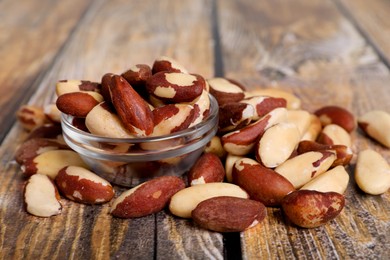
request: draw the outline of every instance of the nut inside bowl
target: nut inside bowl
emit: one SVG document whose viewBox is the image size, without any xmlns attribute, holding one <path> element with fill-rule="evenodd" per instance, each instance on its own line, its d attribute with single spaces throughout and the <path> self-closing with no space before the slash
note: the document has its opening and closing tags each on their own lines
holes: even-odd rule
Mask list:
<svg viewBox="0 0 390 260">
<path fill-rule="evenodd" d="M 130 187 L 135 186 L 154 177 L 166 175 L 171 175 L 180 176 L 190 169 L 193 164 L 200 155 L 206 145 L 217 132 L 218 124 L 218 105 L 215 99 L 210 95 L 210 113 L 202 122 L 190 128 L 167 135 L 153 137 L 131 138 L 110 138 L 94 135 L 81 130 L 72 125 L 72 116 L 62 114 L 61 122 L 64 140 L 73 150 L 77 152 L 90 168 L 94 172 L 114 184 Z"/>
</svg>

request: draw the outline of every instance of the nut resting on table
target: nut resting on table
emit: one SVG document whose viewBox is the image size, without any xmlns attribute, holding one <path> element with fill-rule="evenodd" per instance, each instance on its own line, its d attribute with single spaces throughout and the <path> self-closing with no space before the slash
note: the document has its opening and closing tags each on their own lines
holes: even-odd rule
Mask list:
<svg viewBox="0 0 390 260">
<path fill-rule="evenodd" d="M 86 204 L 99 204 L 110 203 L 110 213 L 117 218 L 138 218 L 166 209 L 179 218 L 190 218 L 200 227 L 219 232 L 240 232 L 259 224 L 267 217 L 267 207 L 281 208 L 286 218 L 286 223 L 306 228 L 318 227 L 336 218 L 347 202 L 344 195 L 349 184 L 350 175 L 347 170 L 353 156 L 353 142 L 351 134 L 358 126 L 362 133 L 389 148 L 390 142 L 390 115 L 383 111 L 371 111 L 355 119 L 354 115 L 344 108 L 330 104 L 315 111 L 305 111 L 298 97 L 281 89 L 263 88 L 248 90 L 239 82 L 226 78 L 204 79 L 201 75 L 189 73 L 183 66 L 173 59 L 164 56 L 155 60 L 153 65 L 137 64 L 121 74 L 108 73 L 102 76 L 101 83 L 82 80 L 61 80 L 56 85 L 57 103 L 44 106 L 23 105 L 17 113 L 18 122 L 30 133 L 15 154 L 15 159 L 20 165 L 26 181 L 24 196 L 26 209 L 30 214 L 41 217 L 48 217 L 59 214 L 66 209 L 61 205 L 61 196 L 74 202 Z M 218 119 L 215 133 L 196 159 L 189 161 L 185 175 L 178 175 L 171 172 L 146 179 L 120 194 L 116 194 L 121 188 L 96 171 L 75 151 L 70 148 L 61 128 L 61 113 L 70 118 L 71 127 L 81 134 L 98 137 L 130 140 L 119 145 L 105 145 L 104 148 L 119 154 L 131 151 L 153 151 L 181 144 L 176 142 L 132 144 L 131 140 L 172 135 L 188 129 L 195 129 L 209 118 L 213 97 L 218 105 Z M 390 188 L 390 165 L 379 153 L 371 149 L 362 151 L 354 151 L 358 155 L 354 177 L 359 188 L 368 194 L 377 195 L 385 193 Z M 166 158 L 159 160 L 151 166 L 145 162 L 138 170 L 146 173 L 152 169 L 159 169 L 165 165 L 176 165 L 181 158 Z M 121 174 L 127 163 L 105 161 L 105 167 L 112 170 L 113 174 Z"/>
</svg>

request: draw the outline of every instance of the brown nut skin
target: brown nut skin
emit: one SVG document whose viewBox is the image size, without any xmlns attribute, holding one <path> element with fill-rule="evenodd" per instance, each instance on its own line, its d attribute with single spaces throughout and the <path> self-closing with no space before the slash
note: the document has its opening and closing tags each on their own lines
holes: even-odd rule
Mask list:
<svg viewBox="0 0 390 260">
<path fill-rule="evenodd" d="M 283 98 L 272 97 L 266 96 L 253 96 L 251 97 L 247 97 L 240 101 L 240 103 L 244 103 L 251 104 L 255 109 L 255 115 L 253 119 L 255 120 L 262 117 L 263 116 L 270 112 L 274 109 L 280 107 L 286 107 L 287 105 L 287 101 Z"/>
<path fill-rule="evenodd" d="M 226 134 L 221 137 L 221 142 L 225 150 L 230 153 L 236 155 L 246 155 L 252 151 L 258 139 L 264 132 L 269 120 L 268 115 L 266 117 L 240 129 Z"/>
<path fill-rule="evenodd" d="M 254 107 L 250 104 L 236 102 L 230 103 L 220 106 L 219 107 L 219 114 L 218 133 L 222 133 L 234 130 L 240 129 L 250 123 L 253 117 L 255 112 Z"/>
<path fill-rule="evenodd" d="M 24 105 L 20 107 L 16 113 L 16 116 L 20 124 L 25 130 L 30 131 L 37 127 L 41 126 L 47 122 L 47 119 L 45 114 L 43 108 L 38 106 L 32 105 Z"/>
<path fill-rule="evenodd" d="M 81 92 L 74 92 L 68 93 L 62 95 L 57 98 L 56 105 L 59 110 L 64 113 L 70 115 L 77 117 L 84 117 L 98 104 L 103 101 L 103 97 L 99 94 L 95 93 Z M 100 96 L 93 96 L 96 94 Z"/>
<path fill-rule="evenodd" d="M 320 133 L 316 141 L 320 143 L 329 145 L 338 144 L 344 145 L 348 147 L 352 147 L 352 141 L 350 133 L 348 133 L 345 129 L 338 125 L 334 124 L 329 124 L 324 127 Z"/>
<path fill-rule="evenodd" d="M 146 83 L 146 87 L 149 93 L 149 94 L 166 103 L 173 103 L 190 102 L 194 100 L 202 94 L 203 88 L 205 90 L 206 82 L 202 76 L 195 74 L 189 74 L 174 72 L 166 72 L 162 71 L 157 73 L 150 77 Z"/>
<path fill-rule="evenodd" d="M 145 64 L 138 64 L 121 74 L 122 77 L 126 79 L 131 86 L 135 88 L 142 87 L 144 87 L 147 80 L 152 76 L 152 72 L 150 66 L 149 66 Z"/>
<path fill-rule="evenodd" d="M 175 132 L 188 128 L 193 120 L 194 114 L 194 109 L 191 105 L 181 104 L 169 104 L 164 106 L 156 108 L 152 112 L 154 125 L 153 136 L 169 134 Z"/>
<path fill-rule="evenodd" d="M 22 164 L 28 160 L 33 158 L 37 156 L 43 152 L 50 150 L 65 149 L 71 149 L 65 144 L 60 143 L 54 139 L 42 138 L 33 138 L 26 141 L 19 146 L 16 152 L 14 157 L 17 163 Z"/>
<path fill-rule="evenodd" d="M 297 149 L 297 153 L 300 154 L 311 151 L 334 151 L 336 154 L 336 159 L 331 166 L 331 167 L 335 167 L 339 165 L 343 165 L 344 166 L 348 165 L 351 160 L 353 156 L 353 154 L 352 150 L 348 147 L 344 145 L 330 145 L 322 144 L 312 141 L 304 140 L 299 143 Z"/>
<path fill-rule="evenodd" d="M 244 198 L 248 200 L 249 196 L 247 192 L 237 185 L 229 183 L 221 182 L 215 182 L 213 183 L 209 183 L 196 185 L 187 187 L 184 189 L 179 191 L 174 195 L 172 197 L 169 205 L 169 209 L 172 214 L 179 217 L 184 218 L 190 218 L 192 212 L 200 202 L 213 197 L 226 196 Z"/>
<path fill-rule="evenodd" d="M 286 108 L 277 108 L 272 111 L 260 119 L 238 130 L 225 134 L 221 138 L 221 142 L 225 150 L 230 153 L 236 155 L 243 155 L 247 154 L 252 151 L 255 145 L 259 138 L 265 131 L 267 129 L 285 119 L 286 113 Z"/>
<path fill-rule="evenodd" d="M 343 195 L 335 192 L 327 192 L 325 193 L 312 190 L 298 190 L 291 193 L 285 197 L 282 203 L 282 208 L 284 213 L 292 223 L 298 226 L 306 228 L 314 228 L 322 225 L 337 217 L 344 207 L 345 203 L 345 199 Z"/>
<path fill-rule="evenodd" d="M 77 153 L 72 150 L 48 150 L 43 152 L 32 158 L 25 160 L 21 166 L 22 173 L 26 176 L 30 176 L 38 173 L 48 175 L 51 179 L 55 179 L 56 176 L 61 169 L 66 166 L 71 165 L 83 167 L 87 168 L 88 167 L 82 159 Z"/>
<path fill-rule="evenodd" d="M 112 207 L 111 214 L 116 217 L 125 218 L 134 218 L 146 216 L 160 211 L 167 205 L 174 194 L 180 190 L 185 188 L 185 183 L 181 178 L 173 176 L 161 176 L 139 185 L 118 197 L 115 200 Z"/>
<path fill-rule="evenodd" d="M 251 199 L 262 202 L 265 206 L 277 206 L 281 205 L 283 199 L 286 195 L 295 190 L 294 186 L 285 178 L 271 169 L 265 167 L 253 160 L 248 158 L 243 158 L 235 162 L 232 173 L 233 182 L 248 192 Z"/>
<path fill-rule="evenodd" d="M 107 73 L 103 75 L 101 81 L 101 94 L 106 102 L 109 104 L 112 104 L 111 96 L 110 91 L 110 85 L 112 85 L 112 77 L 116 74 L 111 73 Z"/>
<path fill-rule="evenodd" d="M 208 199 L 200 202 L 192 212 L 192 217 L 195 223 L 201 227 L 210 230 L 218 232 L 241 232 L 260 223 L 266 216 L 266 207 L 261 203 L 257 201 L 235 197 L 223 196 Z"/>
<path fill-rule="evenodd" d="M 314 178 L 328 170 L 336 158 L 336 156 L 333 151 L 311 151 L 293 157 L 287 160 L 283 163 L 275 168 L 274 170 L 281 175 L 291 182 L 296 189 L 301 187 Z"/>
<path fill-rule="evenodd" d="M 188 104 L 192 105 L 194 108 L 194 116 L 192 121 L 189 127 L 191 127 L 203 121 L 209 115 L 210 111 L 210 106 L 211 104 L 209 94 L 206 90 L 203 90 L 201 95 L 193 101 Z"/>
<path fill-rule="evenodd" d="M 329 124 L 335 124 L 340 126 L 350 133 L 351 132 L 356 128 L 356 122 L 355 118 L 352 113 L 348 111 L 348 110 L 342 107 L 336 106 L 325 106 L 315 111 L 314 113 L 320 120 L 323 126 L 325 126 Z"/>
<path fill-rule="evenodd" d="M 152 71 L 149 65 L 143 64 L 136 64 L 136 65 L 132 67 L 123 73 L 121 75 L 144 99 L 146 99 L 148 95 L 148 93 L 146 89 L 146 82 L 152 75 Z"/>
<path fill-rule="evenodd" d="M 61 80 L 57 82 L 56 87 L 56 92 L 57 96 L 67 93 L 83 91 L 89 91 L 98 92 L 98 94 L 101 90 L 101 84 L 97 83 L 98 82 L 93 82 L 86 80 Z"/>
<path fill-rule="evenodd" d="M 180 64 L 175 60 L 169 57 L 163 56 L 160 57 L 154 61 L 152 68 L 152 73 L 155 74 L 159 72 L 165 71 L 166 72 L 175 72 L 188 73 L 188 71 Z"/>
<path fill-rule="evenodd" d="M 237 102 L 241 101 L 245 96 L 245 92 L 244 94 L 245 87 L 241 84 L 236 81 L 230 79 L 224 78 L 211 78 L 213 79 L 208 79 L 209 89 L 210 94 L 212 94 L 215 98 L 220 106 L 230 103 Z"/>
<path fill-rule="evenodd" d="M 89 204 L 99 204 L 107 202 L 111 200 L 114 195 L 114 191 L 111 185 L 105 180 L 99 177 L 93 173 L 81 167 L 71 166 L 66 166 L 60 170 L 55 179 L 57 186 L 61 193 L 67 197 L 67 198 L 80 203 Z"/>
<path fill-rule="evenodd" d="M 111 84 L 109 84 L 109 87 L 112 103 L 120 118 L 124 126 L 133 134 L 141 136 L 150 135 L 153 131 L 154 126 L 153 121 L 153 116 L 151 110 L 148 105 L 145 101 L 130 85 L 123 77 L 117 75 L 111 76 Z"/>
<path fill-rule="evenodd" d="M 51 103 L 46 105 L 45 105 L 43 109 L 44 109 L 45 116 L 47 117 L 48 121 L 54 124 L 60 124 L 61 122 L 61 112 L 57 107 L 55 103 Z"/>
<path fill-rule="evenodd" d="M 297 96 L 290 92 L 288 92 L 279 88 L 263 86 L 265 88 L 257 88 L 249 90 L 245 92 L 245 97 L 258 96 L 267 96 L 280 98 L 284 98 L 287 102 L 287 109 L 292 110 L 300 109 L 301 105 L 301 101 Z"/>
<path fill-rule="evenodd" d="M 62 129 L 60 124 L 45 124 L 35 128 L 31 131 L 26 139 L 27 140 L 35 138 L 41 138 L 58 139 L 58 136 L 62 136 Z"/>
<path fill-rule="evenodd" d="M 86 125 L 86 120 L 87 119 L 83 118 L 74 117 L 71 121 L 71 123 L 72 125 L 80 130 L 85 131 L 83 132 L 88 132 L 88 133 L 90 132 Z"/>
<path fill-rule="evenodd" d="M 203 153 L 195 163 L 192 167 L 188 173 L 188 181 L 191 185 L 202 184 L 212 182 L 223 182 L 225 175 L 225 170 L 221 161 L 219 157 L 212 153 Z"/>
</svg>

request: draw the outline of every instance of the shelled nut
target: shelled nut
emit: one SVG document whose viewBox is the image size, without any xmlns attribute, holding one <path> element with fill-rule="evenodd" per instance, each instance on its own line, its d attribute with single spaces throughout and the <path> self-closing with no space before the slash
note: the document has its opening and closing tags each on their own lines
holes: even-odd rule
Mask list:
<svg viewBox="0 0 390 260">
<path fill-rule="evenodd" d="M 360 189 L 369 194 L 374 195 L 378 195 L 386 192 L 390 187 L 390 166 L 388 162 L 377 152 L 371 149 L 365 149 L 367 150 L 359 151 L 354 176 L 356 182 Z"/>
<path fill-rule="evenodd" d="M 229 196 L 241 198 L 245 198 L 245 199 L 249 197 L 246 191 L 236 185 L 227 183 L 205 183 L 207 184 L 202 184 L 191 186 L 181 190 L 172 196 L 169 206 L 171 213 L 179 217 L 186 218 L 190 218 L 192 210 L 194 210 L 199 203 L 205 200 L 213 197 L 224 196 Z"/>
<path fill-rule="evenodd" d="M 195 223 L 206 229 L 219 232 L 240 232 L 255 226 L 263 221 L 266 216 L 266 208 L 262 203 L 252 200 L 225 196 L 221 196 L 208 199 L 199 203 L 196 208 L 192 211 L 191 215 Z"/>
<path fill-rule="evenodd" d="M 170 176 L 163 176 L 143 183 L 123 193 L 113 201 L 111 209 L 111 214 L 117 217 L 124 218 L 135 218 L 145 216 L 162 210 L 167 204 L 173 195 L 185 187 L 184 181 L 178 177 Z"/>
<path fill-rule="evenodd" d="M 369 136 L 388 148 L 390 148 L 390 131 L 389 133 L 390 125 L 390 114 L 384 111 L 378 110 L 374 110 L 364 114 L 358 118 L 358 124 L 361 129 Z"/>
<path fill-rule="evenodd" d="M 234 165 L 232 174 L 233 176 L 233 182 L 249 193 L 251 199 L 259 201 L 268 206 L 279 206 L 286 195 L 295 190 L 294 186 L 284 177 L 271 169 L 265 167 L 253 160 L 248 158 L 244 158 L 236 161 Z"/>
<path fill-rule="evenodd" d="M 45 175 L 40 174 L 36 174 L 30 177 L 25 187 L 24 194 L 24 201 L 26 206 L 27 212 L 33 215 L 40 217 L 48 217 L 60 214 L 63 206 L 59 203 L 60 197 L 58 192 L 55 186 L 51 180 Z"/>
<path fill-rule="evenodd" d="M 310 190 L 298 190 L 287 195 L 282 202 L 282 208 L 284 213 L 292 223 L 298 226 L 306 228 L 312 228 L 320 226 L 328 222 L 338 216 L 345 205 L 345 199 L 343 195 L 335 192 L 321 192 Z"/>
</svg>

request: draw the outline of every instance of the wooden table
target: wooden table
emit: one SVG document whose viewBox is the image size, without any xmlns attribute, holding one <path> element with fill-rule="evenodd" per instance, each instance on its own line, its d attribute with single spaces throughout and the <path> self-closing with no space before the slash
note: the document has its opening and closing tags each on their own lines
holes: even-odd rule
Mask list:
<svg viewBox="0 0 390 260">
<path fill-rule="evenodd" d="M 390 191 L 380 196 L 364 195 L 353 182 L 354 160 L 349 168 L 351 179 L 346 195 L 347 204 L 339 217 L 326 225 L 315 229 L 303 229 L 287 224 L 279 208 L 269 208 L 266 220 L 260 225 L 240 234 L 222 234 L 199 229 L 191 221 L 177 218 L 165 211 L 147 217 L 130 220 L 117 219 L 108 214 L 109 206 L 86 206 L 62 199 L 63 211 L 61 215 L 49 218 L 39 218 L 27 214 L 23 206 L 22 192 L 25 181 L 18 166 L 13 159 L 16 148 L 27 135 L 16 122 L 14 112 L 24 103 L 43 105 L 53 101 L 54 84 L 61 79 L 86 79 L 98 81 L 105 72 L 120 73 L 136 63 L 152 64 L 155 58 L 164 55 L 175 58 L 192 72 L 201 74 L 205 77 L 224 76 L 239 80 L 249 88 L 274 86 L 292 92 L 302 100 L 304 108 L 311 111 L 324 105 L 333 104 L 343 106 L 358 115 L 373 109 L 380 109 L 390 112 L 390 2 L 385 0 L 298 0 L 294 1 L 270 0 L 206 0 L 132 1 L 128 0 L 98 1 L 0 0 L 0 108 L 1 171 L 0 180 L 0 259 L 241 259 L 390 259 Z M 369 147 L 378 151 L 390 162 L 390 151 L 366 138 L 358 130 L 352 133 L 354 152 Z M 124 190 L 116 187 L 117 192 Z"/>
</svg>

